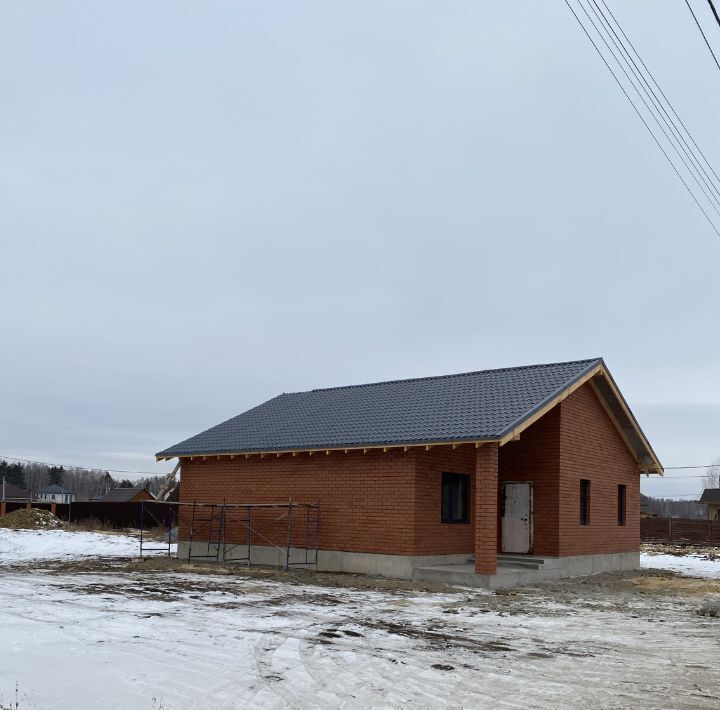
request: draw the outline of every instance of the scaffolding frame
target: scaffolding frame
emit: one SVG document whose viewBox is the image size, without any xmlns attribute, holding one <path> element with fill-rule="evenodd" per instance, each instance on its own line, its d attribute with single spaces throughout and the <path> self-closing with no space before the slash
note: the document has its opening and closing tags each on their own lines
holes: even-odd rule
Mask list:
<svg viewBox="0 0 720 710">
<path fill-rule="evenodd" d="M 141 501 L 140 519 L 139 557 L 142 561 L 145 552 L 152 552 L 159 551 L 166 552 L 168 557 L 171 557 L 172 553 L 171 547 L 173 542 L 173 530 L 176 519 L 176 512 L 172 505 L 167 505 L 167 513 L 166 520 L 162 521 L 149 509 L 145 510 L 145 501 Z M 145 531 L 145 523 L 148 518 L 147 516 L 156 522 L 158 527 L 166 528 L 167 532 L 167 542 L 162 542 L 162 547 L 152 546 L 147 545 L 152 545 L 161 544 L 155 541 L 148 543 L 145 539 L 144 535 Z"/>
<path fill-rule="evenodd" d="M 159 524 L 158 518 L 141 506 L 140 558 L 144 552 L 165 551 L 171 556 L 172 532 L 172 522 L 179 520 L 180 507 L 191 508 L 190 516 L 187 554 L 182 556 L 189 562 L 196 560 L 214 561 L 218 563 L 252 566 L 252 550 L 254 539 L 276 549 L 284 558 L 283 569 L 287 570 L 295 566 L 314 566 L 317 570 L 320 535 L 320 501 L 313 503 L 298 503 L 289 498 L 287 502 L 269 503 L 210 503 L 194 501 L 190 503 L 167 503 L 177 510 L 177 515 L 172 508 L 167 520 L 167 544 L 160 547 L 147 547 L 143 540 L 146 511 Z M 286 544 L 282 547 L 262 533 L 255 514 L 260 511 L 277 510 L 281 515 L 270 522 L 275 523 L 286 520 Z M 228 542 L 227 537 L 228 526 L 237 525 L 246 531 L 247 538 L 245 542 Z M 304 526 L 304 545 L 293 544 L 293 534 L 298 535 L 298 525 L 300 525 L 300 536 Z M 293 561 L 293 551 L 300 551 L 300 560 Z"/>
</svg>

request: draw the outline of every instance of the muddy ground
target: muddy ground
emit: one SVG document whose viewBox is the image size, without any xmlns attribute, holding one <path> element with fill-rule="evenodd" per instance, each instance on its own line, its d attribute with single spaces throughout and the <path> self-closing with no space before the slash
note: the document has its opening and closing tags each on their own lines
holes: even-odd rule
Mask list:
<svg viewBox="0 0 720 710">
<path fill-rule="evenodd" d="M 184 562 L 175 558 L 156 557 L 140 559 L 95 558 L 74 560 L 48 560 L 34 563 L 32 572 L 74 577 L 85 575 L 110 575 L 118 580 L 105 583 L 79 585 L 84 593 L 126 594 L 172 600 L 183 594 L 199 590 L 198 574 L 203 577 L 202 592 L 253 592 L 269 581 L 311 588 L 314 602 L 320 604 L 333 603 L 332 589 L 377 591 L 409 596 L 423 592 L 458 596 L 458 601 L 446 605 L 445 614 L 497 612 L 505 614 L 528 614 L 554 616 L 566 612 L 562 607 L 616 609 L 625 612 L 636 603 L 654 601 L 644 615 L 661 623 L 656 612 L 666 604 L 691 611 L 710 598 L 720 597 L 720 580 L 686 577 L 662 570 L 650 569 L 604 574 L 581 578 L 559 580 L 523 587 L 473 593 L 468 589 L 439 583 L 392 579 L 355 574 L 325 573 L 302 569 L 281 570 L 264 568 Z M 6 572 L 29 572 L 27 563 L 5 566 Z M 236 586 L 237 579 L 256 580 L 260 586 Z M 558 607 L 537 604 L 549 599 Z M 281 603 L 281 599 L 268 598 L 264 603 Z M 657 546 L 657 551 L 667 554 L 667 546 Z M 716 547 L 708 552 L 714 556 Z"/>
</svg>

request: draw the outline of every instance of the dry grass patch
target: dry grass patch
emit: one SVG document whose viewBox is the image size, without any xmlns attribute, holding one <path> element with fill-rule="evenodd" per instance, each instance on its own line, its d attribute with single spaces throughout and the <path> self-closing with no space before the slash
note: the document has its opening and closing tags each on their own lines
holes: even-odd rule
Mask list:
<svg viewBox="0 0 720 710">
<path fill-rule="evenodd" d="M 695 545 L 680 543 L 645 543 L 641 545 L 641 552 L 650 555 L 670 555 L 680 557 L 692 555 L 702 559 L 713 560 L 720 559 L 720 546 L 710 545 Z"/>
<path fill-rule="evenodd" d="M 78 532 L 105 532 L 112 531 L 113 527 L 111 522 L 106 520 L 102 520 L 95 518 L 88 518 L 76 521 L 66 524 L 67 530 Z"/>
<path fill-rule="evenodd" d="M 711 594 L 720 594 L 720 580 L 697 578 L 669 574 L 665 575 L 646 575 L 629 580 L 638 591 L 659 593 L 678 594 L 689 596 L 701 596 Z"/>
</svg>

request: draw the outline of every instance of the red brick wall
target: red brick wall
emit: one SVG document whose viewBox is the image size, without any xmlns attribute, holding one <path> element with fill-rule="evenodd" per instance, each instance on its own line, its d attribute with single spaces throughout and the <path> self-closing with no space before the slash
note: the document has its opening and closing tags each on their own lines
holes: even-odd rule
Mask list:
<svg viewBox="0 0 720 710">
<path fill-rule="evenodd" d="M 401 450 L 341 453 L 272 457 L 231 458 L 183 459 L 182 471 L 181 503 L 199 502 L 256 503 L 286 502 L 290 496 L 297 502 L 321 502 L 320 545 L 322 549 L 393 554 L 414 554 L 415 450 L 405 452 Z M 285 519 L 277 520 L 284 512 L 255 509 L 253 526 L 277 545 L 286 545 L 287 525 Z M 301 510 L 293 513 L 295 534 L 294 543 L 299 544 L 304 537 L 305 521 Z M 182 540 L 188 537 L 190 510 L 182 507 L 180 531 Z M 235 542 L 244 543 L 247 539 L 240 523 L 228 529 Z M 208 534 L 205 526 L 198 538 Z M 261 539 L 255 538 L 255 544 L 264 544 Z M 241 514 L 233 511 L 235 518 Z"/>
<path fill-rule="evenodd" d="M 474 554 L 475 447 L 471 444 L 453 449 L 447 446 L 424 449 L 357 452 L 291 456 L 238 458 L 214 457 L 182 461 L 181 503 L 200 502 L 253 503 L 284 502 L 291 496 L 295 502 L 321 502 L 321 548 L 347 551 L 421 555 Z M 442 524 L 441 519 L 441 481 L 443 472 L 469 473 L 469 522 L 465 524 Z M 253 526 L 282 547 L 286 542 L 287 526 L 284 518 L 271 527 L 270 519 L 281 515 L 283 511 L 265 512 L 255 508 Z M 209 511 L 198 511 L 195 525 L 197 541 L 208 540 Z M 299 544 L 305 529 L 304 513 L 298 510 L 294 515 L 295 526 L 294 542 Z M 180 531 L 182 539 L 188 539 L 191 510 L 182 507 Z M 244 543 L 247 539 L 243 526 L 228 527 L 232 541 Z M 245 514 L 232 511 L 237 519 Z"/>
<path fill-rule="evenodd" d="M 425 555 L 458 554 L 465 553 L 471 556 L 474 552 L 474 528 L 475 462 L 476 450 L 474 444 L 468 444 L 454 449 L 450 446 L 435 447 L 427 451 L 420 449 L 417 454 L 415 514 L 415 522 L 414 535 L 416 554 Z M 441 484 L 443 472 L 469 474 L 468 511 L 470 520 L 464 524 L 442 524 L 441 519 Z"/>
<path fill-rule="evenodd" d="M 560 554 L 559 504 L 560 472 L 560 434 L 561 426 L 560 407 L 555 407 L 522 433 L 519 441 L 506 443 L 499 451 L 499 481 L 513 481 L 520 482 L 529 481 L 533 483 L 533 539 L 532 554 L 555 556 Z M 502 548 L 499 531 L 500 521 L 500 511 L 498 505 L 498 552 Z"/>
<path fill-rule="evenodd" d="M 498 468 L 499 448 L 497 443 L 487 443 L 476 450 L 476 488 L 477 492 L 475 504 L 475 572 L 483 574 L 492 574 L 496 572 L 498 478 Z"/>
<path fill-rule="evenodd" d="M 601 554 L 616 552 L 639 551 L 639 505 L 640 483 L 637 465 L 621 436 L 603 408 L 591 386 L 587 384 L 577 390 L 560 404 L 560 518 L 559 522 L 560 540 L 560 555 Z M 579 524 L 580 479 L 590 480 L 590 524 L 584 527 Z M 626 484 L 626 526 L 617 526 L 617 484 Z"/>
</svg>

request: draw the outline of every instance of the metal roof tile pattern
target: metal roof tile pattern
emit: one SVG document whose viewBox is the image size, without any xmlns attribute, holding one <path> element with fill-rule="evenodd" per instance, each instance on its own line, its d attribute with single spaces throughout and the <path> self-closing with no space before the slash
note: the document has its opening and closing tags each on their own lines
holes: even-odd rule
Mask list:
<svg viewBox="0 0 720 710">
<path fill-rule="evenodd" d="M 137 487 L 129 488 L 120 487 L 111 490 L 103 496 L 97 499 L 100 502 L 129 502 L 138 494 L 146 490 L 144 487 Z"/>
<path fill-rule="evenodd" d="M 160 457 L 207 454 L 276 451 L 496 439 L 503 435 L 602 361 L 597 359 L 480 371 L 461 374 L 374 383 L 283 394 L 158 453 Z"/>
<path fill-rule="evenodd" d="M 73 495 L 72 491 L 68 490 L 63 487 L 56 484 L 52 484 L 39 491 L 38 494 L 68 494 Z"/>
</svg>

